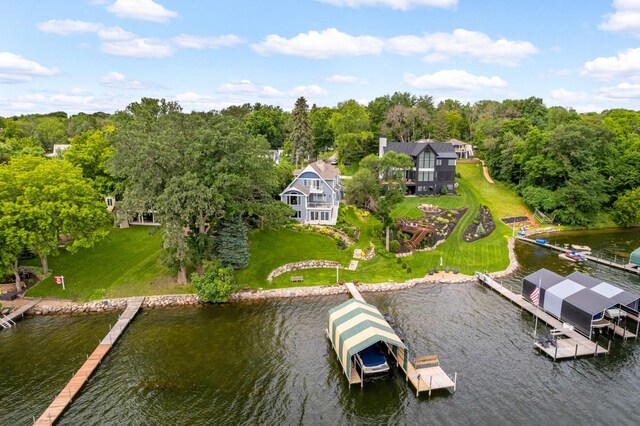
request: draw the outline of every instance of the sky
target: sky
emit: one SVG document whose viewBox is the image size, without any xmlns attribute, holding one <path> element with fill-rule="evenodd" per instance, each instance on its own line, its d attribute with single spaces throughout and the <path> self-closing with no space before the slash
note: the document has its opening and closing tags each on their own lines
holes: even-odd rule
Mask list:
<svg viewBox="0 0 640 426">
<path fill-rule="evenodd" d="M 532 96 L 542 98 L 547 106 L 571 107 L 580 112 L 617 108 L 639 109 L 640 102 L 640 0 L 217 0 L 3 0 L 0 16 L 0 116 L 65 111 L 69 113 L 102 111 L 112 113 L 145 96 L 178 101 L 185 111 L 207 111 L 245 102 L 278 105 L 289 111 L 298 97 L 303 95 L 310 105 L 331 106 L 351 98 L 365 104 L 375 98 L 398 91 L 431 96 L 436 102 L 449 98 L 471 103 L 485 99 L 520 99 Z"/>
</svg>

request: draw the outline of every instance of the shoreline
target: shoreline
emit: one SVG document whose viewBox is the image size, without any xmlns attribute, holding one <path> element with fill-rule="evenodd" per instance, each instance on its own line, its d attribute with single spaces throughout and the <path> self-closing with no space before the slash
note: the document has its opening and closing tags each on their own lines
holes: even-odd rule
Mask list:
<svg viewBox="0 0 640 426">
<path fill-rule="evenodd" d="M 24 314 L 29 315 L 66 315 L 108 312 L 125 309 L 128 298 L 105 299 L 81 303 L 60 299 L 44 299 Z M 277 289 L 240 291 L 231 295 L 227 303 L 236 303 L 280 299 L 347 294 L 348 290 L 345 285 L 334 284 L 317 286 L 282 288 Z M 434 275 L 427 275 L 401 282 L 390 281 L 381 283 L 356 283 L 358 290 L 363 293 L 405 290 L 420 284 L 451 284 L 468 283 L 476 281 L 476 276 L 440 272 Z M 155 308 L 205 305 L 196 294 L 174 294 L 172 295 L 157 295 L 145 296 L 142 308 Z M 500 278 L 510 275 L 520 267 L 515 254 L 515 238 L 508 238 L 509 264 L 505 270 L 487 274 L 493 278 Z M 19 298 L 4 305 L 18 307 L 24 303 L 20 303 L 36 298 Z"/>
</svg>

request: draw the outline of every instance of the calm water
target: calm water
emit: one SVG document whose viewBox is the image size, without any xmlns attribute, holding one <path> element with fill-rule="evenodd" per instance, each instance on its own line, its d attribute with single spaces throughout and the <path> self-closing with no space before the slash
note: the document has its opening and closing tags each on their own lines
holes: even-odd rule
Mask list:
<svg viewBox="0 0 640 426">
<path fill-rule="evenodd" d="M 339 425 L 418 424 L 638 424 L 640 420 L 640 346 L 634 341 L 614 340 L 611 356 L 554 363 L 532 350 L 533 319 L 499 296 L 477 284 L 422 286 L 406 291 L 383 294 L 365 294 L 367 300 L 392 315 L 405 332 L 413 356 L 439 353 L 446 372 L 458 371 L 458 392 L 452 396 L 445 390 L 418 399 L 399 373 L 364 384 L 366 388 L 349 388 L 334 353 L 323 333 L 329 308 L 346 300 L 345 296 L 183 309 L 144 310 L 136 319 L 59 423 L 63 425 L 94 424 L 244 424 L 248 425 L 317 424 Z M 15 330 L 0 333 L 0 425 L 30 424 L 45 408 L 115 320 L 116 314 L 75 317 L 35 318 L 22 321 Z M 576 268 L 640 293 L 640 278 L 602 267 L 576 264 L 560 260 L 555 252 L 519 243 L 516 247 L 523 269 L 504 283 L 518 289 L 523 275 L 544 266 L 566 275 Z M 627 231 L 551 237 L 589 245 L 604 255 L 631 251 L 640 245 L 640 232 Z"/>
</svg>

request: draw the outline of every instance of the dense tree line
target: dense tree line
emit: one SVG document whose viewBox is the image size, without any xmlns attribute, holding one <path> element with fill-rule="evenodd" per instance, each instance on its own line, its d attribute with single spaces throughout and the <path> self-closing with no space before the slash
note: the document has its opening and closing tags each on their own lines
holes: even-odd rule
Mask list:
<svg viewBox="0 0 640 426">
<path fill-rule="evenodd" d="M 48 255 L 57 253 L 57 238 L 68 238 L 72 250 L 90 245 L 105 233 L 105 216 L 98 212 L 106 194 L 117 198 L 117 211 L 125 220 L 135 212 L 156 211 L 161 222 L 167 263 L 176 270 L 182 283 L 190 267 L 202 273 L 205 263 L 217 271 L 209 275 L 221 281 L 225 267 L 242 268 L 248 263 L 248 228 L 275 225 L 284 222 L 289 213 L 276 195 L 290 182 L 293 165 L 335 154 L 340 163 L 361 163 L 361 170 L 351 184 L 351 201 L 376 211 L 384 221 L 389 206 L 378 200 L 391 199 L 398 189 L 377 180 L 387 162 L 375 160 L 378 137 L 407 142 L 428 138 L 440 141 L 456 138 L 476 145 L 478 156 L 484 159 L 494 178 L 514 188 L 531 207 L 554 216 L 558 222 L 584 227 L 602 219 L 605 212 L 623 227 L 640 223 L 640 112 L 620 109 L 584 114 L 560 107 L 547 108 L 539 98 L 497 101 L 489 100 L 468 104 L 449 99 L 435 105 L 431 96 L 415 96 L 404 91 L 375 98 L 365 106 L 349 99 L 333 107 L 309 106 L 304 98 L 299 98 L 291 114 L 274 105 L 243 104 L 205 113 L 183 113 L 178 103 L 144 98 L 113 114 L 100 113 L 68 115 L 63 112 L 0 118 L 0 214 L 1 270 L 15 272 L 19 253 L 26 248 L 40 255 L 45 270 Z M 44 155 L 51 152 L 54 144 L 71 144 L 64 155 L 45 160 Z M 273 167 L 268 150 L 284 149 L 284 161 Z M 78 193 L 77 199 L 49 189 L 52 184 Z M 95 226 L 75 226 L 71 223 L 91 220 Z M 49 197 L 35 197 L 39 190 Z"/>
</svg>

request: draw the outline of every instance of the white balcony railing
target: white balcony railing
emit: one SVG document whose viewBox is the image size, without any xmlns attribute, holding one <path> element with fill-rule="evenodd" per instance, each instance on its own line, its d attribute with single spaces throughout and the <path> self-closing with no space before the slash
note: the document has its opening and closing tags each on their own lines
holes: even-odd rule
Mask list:
<svg viewBox="0 0 640 426">
<path fill-rule="evenodd" d="M 328 209 L 333 207 L 333 205 L 332 203 L 322 202 L 308 202 L 307 205 L 308 208 L 323 208 Z"/>
</svg>

